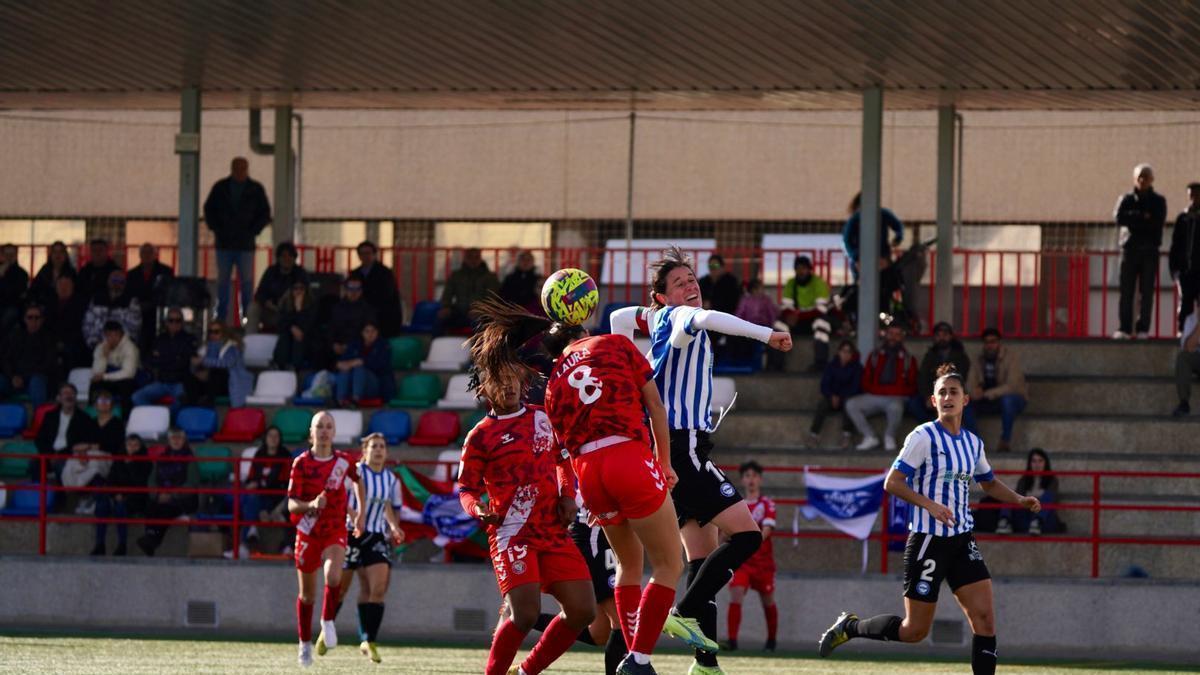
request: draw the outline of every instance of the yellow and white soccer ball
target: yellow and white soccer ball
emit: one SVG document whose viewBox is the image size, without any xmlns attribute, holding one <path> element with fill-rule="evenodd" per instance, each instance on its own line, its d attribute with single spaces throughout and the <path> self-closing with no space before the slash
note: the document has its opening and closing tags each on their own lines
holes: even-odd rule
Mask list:
<svg viewBox="0 0 1200 675">
<path fill-rule="evenodd" d="M 544 283 L 541 295 L 541 302 L 546 314 L 551 320 L 568 325 L 579 325 L 586 321 L 598 305 L 599 299 L 597 284 L 586 272 L 575 268 L 565 268 L 557 271 L 549 276 Z"/>
</svg>

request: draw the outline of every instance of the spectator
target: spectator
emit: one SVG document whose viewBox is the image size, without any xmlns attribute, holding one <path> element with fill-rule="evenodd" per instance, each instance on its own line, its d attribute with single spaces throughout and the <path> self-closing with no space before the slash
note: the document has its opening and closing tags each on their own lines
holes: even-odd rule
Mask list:
<svg viewBox="0 0 1200 675">
<path fill-rule="evenodd" d="M 1037 497 L 1043 507 L 1036 515 L 1024 509 L 1013 510 L 1009 508 L 1000 509 L 996 532 L 1002 534 L 1027 532 L 1031 535 L 1039 535 L 1044 532 L 1055 533 L 1062 531 L 1055 508 L 1046 508 L 1047 505 L 1056 503 L 1059 492 L 1059 483 L 1057 477 L 1053 475 L 1050 459 L 1042 448 L 1032 448 L 1028 454 L 1025 472 L 1018 481 L 1015 491 L 1019 495 Z M 1045 475 L 1034 475 L 1043 472 Z"/>
<path fill-rule="evenodd" d="M 536 268 L 533 254 L 528 251 L 521 251 L 517 257 L 515 268 L 504 278 L 499 295 L 506 300 L 522 306 L 530 312 L 540 316 L 545 312 L 541 306 L 540 294 L 542 282 L 541 275 Z"/>
<path fill-rule="evenodd" d="M 488 268 L 478 248 L 469 248 L 463 251 L 462 267 L 452 273 L 445 285 L 437 318 L 436 334 L 440 334 L 448 330 L 464 329 L 473 326 L 469 308 L 474 302 L 484 299 L 489 293 L 498 291 L 500 286 L 498 278 Z"/>
<path fill-rule="evenodd" d="M 850 216 L 843 227 L 842 236 L 845 254 L 851 262 L 854 279 L 857 280 L 859 273 L 861 214 L 861 192 L 853 197 L 848 208 Z M 881 266 L 891 262 L 891 247 L 899 246 L 903 239 L 904 231 L 903 224 L 893 212 L 886 208 L 880 208 L 880 241 L 879 254 Z M 889 230 L 894 234 L 889 243 L 887 234 Z"/>
<path fill-rule="evenodd" d="M 815 274 L 811 259 L 802 255 L 797 255 L 794 261 L 794 277 L 787 282 L 783 291 L 781 320 L 786 324 L 793 335 L 813 335 L 814 362 L 809 369 L 813 372 L 822 372 L 829 359 L 828 352 L 831 328 L 828 318 L 829 287 L 826 281 Z M 782 360 L 782 352 L 772 351 L 778 359 Z"/>
<path fill-rule="evenodd" d="M 825 419 L 831 412 L 843 411 L 841 448 L 845 449 L 850 448 L 853 425 L 845 410 L 845 403 L 862 392 L 862 378 L 863 368 L 854 343 L 848 340 L 843 340 L 838 347 L 837 358 L 827 364 L 823 373 L 820 384 L 821 398 L 809 430 L 808 443 L 809 447 L 819 447 L 821 430 Z"/>
<path fill-rule="evenodd" d="M 291 456 L 283 445 L 280 429 L 273 425 L 266 429 L 263 438 L 254 455 L 243 487 L 247 490 L 277 490 L 280 494 L 243 493 L 240 509 L 243 518 L 267 522 L 284 522 L 286 518 L 286 497 L 283 493 L 288 486 Z M 243 546 L 258 539 L 257 527 L 251 526 L 243 532 Z M 239 552 L 239 558 L 249 558 L 249 549 L 245 548 Z"/>
<path fill-rule="evenodd" d="M 740 299 L 735 313 L 737 317 L 760 326 L 773 327 L 778 315 L 778 309 L 774 302 L 765 292 L 761 280 L 755 278 L 748 282 L 748 292 Z M 737 358 L 749 358 L 753 353 L 757 342 L 748 338 L 728 337 L 727 352 L 731 352 Z M 768 350 L 767 355 L 768 370 L 783 370 L 783 352 L 775 350 Z"/>
<path fill-rule="evenodd" d="M 279 302 L 279 335 L 273 354 L 273 362 L 280 368 L 298 370 L 310 368 L 318 362 L 320 354 L 320 342 L 317 338 L 317 306 L 306 282 L 294 282 L 287 293 Z"/>
<path fill-rule="evenodd" d="M 380 339 L 380 330 L 374 321 L 367 321 L 359 337 L 351 341 L 343 352 L 337 356 L 336 366 L 335 397 L 343 408 L 358 404 L 364 398 L 381 398 L 389 401 L 394 391 L 394 378 L 392 369 L 390 343 Z"/>
<path fill-rule="evenodd" d="M 977 362 L 973 364 L 967 377 L 967 385 L 970 401 L 964 411 L 963 427 L 976 434 L 976 418 L 979 413 L 1000 413 L 1002 421 L 1002 434 L 997 448 L 999 452 L 1010 452 L 1013 427 L 1016 418 L 1026 407 L 1028 394 L 1023 369 L 1016 353 L 1001 344 L 1001 335 L 996 328 L 986 328 L 983 333 L 983 349 Z"/>
<path fill-rule="evenodd" d="M 110 321 L 118 321 L 123 327 L 126 334 L 135 337 L 139 335 L 142 323 L 141 303 L 127 290 L 125 273 L 117 269 L 109 274 L 105 288 L 92 299 L 84 315 L 83 328 L 83 336 L 88 349 L 94 349 L 103 337 L 103 326 Z"/>
<path fill-rule="evenodd" d="M 51 459 L 47 471 L 48 481 L 53 482 L 54 477 L 58 475 L 62 467 L 62 460 L 78 446 L 82 444 L 86 446 L 96 442 L 98 431 L 94 420 L 77 407 L 77 389 L 73 384 L 65 383 L 60 386 L 57 401 L 59 405 L 45 415 L 43 422 L 36 435 L 35 442 L 39 455 Z"/>
<path fill-rule="evenodd" d="M 7 334 L 18 321 L 21 310 L 21 306 L 29 287 L 29 273 L 19 265 L 17 247 L 12 244 L 4 244 L 0 249 L 0 330 L 0 334 Z"/>
<path fill-rule="evenodd" d="M 217 317 L 226 322 L 230 316 L 232 268 L 237 266 L 241 291 L 241 307 L 244 314 L 252 304 L 254 251 L 256 238 L 271 221 L 270 206 L 263 185 L 249 177 L 248 161 L 242 157 L 236 157 L 231 161 L 231 174 L 213 185 L 203 207 L 206 224 L 214 234 L 217 256 L 218 278 L 218 294 Z"/>
<path fill-rule="evenodd" d="M 1200 182 L 1192 182 L 1187 189 L 1189 203 L 1187 208 L 1179 214 L 1174 224 L 1169 255 L 1169 270 L 1177 285 L 1179 297 L 1179 305 L 1177 330 L 1182 333 L 1185 321 L 1192 311 L 1196 300 L 1200 298 Z"/>
<path fill-rule="evenodd" d="M 148 459 L 148 451 L 142 439 L 135 435 L 128 435 L 124 441 L 122 450 L 114 455 L 108 477 L 109 487 L 142 488 L 147 486 L 153 465 Z M 126 518 L 144 513 L 148 496 L 144 493 L 130 492 L 126 493 L 99 493 L 96 498 L 95 517 L 102 519 L 111 517 Z M 91 555 L 104 555 L 106 551 L 107 523 L 96 523 L 96 540 Z M 127 552 L 127 524 L 120 523 L 116 526 L 118 541 L 113 556 L 125 556 Z"/>
<path fill-rule="evenodd" d="M 218 319 L 209 324 L 208 339 L 201 354 L 191 358 L 195 376 L 189 383 L 194 387 L 190 397 L 200 405 L 212 406 L 216 396 L 227 394 L 232 408 L 244 407 L 253 385 L 253 377 L 244 364 L 243 351 L 240 331 L 229 327 Z"/>
<path fill-rule="evenodd" d="M 111 274 L 122 269 L 111 256 L 110 246 L 108 240 L 101 238 L 94 238 L 89 243 L 89 257 L 88 262 L 81 266 L 78 273 L 78 286 L 86 291 L 90 289 L 103 289 Z"/>
<path fill-rule="evenodd" d="M 364 241 L 358 245 L 356 252 L 362 264 L 350 273 L 362 279 L 365 300 L 374 310 L 380 322 L 379 327 L 385 337 L 389 338 L 400 334 L 402 326 L 402 308 L 395 275 L 393 271 L 378 261 L 378 250 L 375 244 L 369 241 Z"/>
<path fill-rule="evenodd" d="M 167 447 L 154 463 L 151 487 L 160 488 L 160 492 L 152 494 L 147 509 L 147 518 L 169 520 L 195 513 L 198 505 L 197 495 L 173 492 L 179 488 L 195 488 L 199 483 L 197 462 L 191 461 L 178 461 L 194 457 L 183 429 L 173 426 L 168 432 Z M 148 556 L 154 556 L 165 536 L 167 525 L 147 525 L 143 536 L 136 540 L 138 547 Z"/>
<path fill-rule="evenodd" d="M 363 326 L 369 321 L 379 323 L 374 309 L 364 299 L 364 286 L 361 277 L 351 275 L 344 281 L 342 296 L 332 309 L 331 316 L 331 342 L 346 345 L 361 334 Z"/>
<path fill-rule="evenodd" d="M 728 272 L 723 257 L 714 253 L 708 259 L 708 274 L 699 279 L 703 308 L 731 314 L 735 313 L 742 295 L 742 288 L 736 276 Z"/>
<path fill-rule="evenodd" d="M 167 312 L 164 330 L 157 336 L 145 364 L 151 375 L 151 381 L 135 391 L 132 397 L 133 406 L 154 405 L 165 397 L 171 397 L 172 416 L 182 408 L 188 383 L 191 379 L 191 359 L 197 352 L 197 339 L 183 329 L 183 314 L 179 308 L 172 307 Z"/>
<path fill-rule="evenodd" d="M 55 340 L 55 347 L 60 357 L 63 371 L 90 365 L 92 355 L 84 340 L 82 326 L 89 304 L 88 300 L 76 288 L 76 278 L 72 275 L 60 275 L 55 283 L 55 288 L 45 309 L 47 326 Z"/>
<path fill-rule="evenodd" d="M 869 450 L 879 446 L 879 441 L 867 421 L 866 417 L 881 412 L 885 413 L 887 421 L 883 447 L 888 451 L 896 451 L 896 434 L 903 412 L 906 400 L 915 394 L 918 366 L 915 358 L 908 353 L 903 343 L 905 331 L 899 324 L 891 324 L 885 330 L 884 343 L 867 358 L 862 378 L 863 393 L 845 402 L 846 413 L 851 419 L 863 438 L 857 450 Z"/>
<path fill-rule="evenodd" d="M 1181 417 L 1190 414 L 1190 397 L 1191 381 L 1194 375 L 1200 375 L 1200 309 L 1200 299 L 1194 303 L 1193 312 L 1188 316 L 1183 328 L 1180 340 L 1180 350 L 1176 356 L 1175 367 L 1175 381 L 1179 403 L 1171 415 L 1175 417 Z"/>
<path fill-rule="evenodd" d="M 94 349 L 91 379 L 93 383 L 102 382 L 119 397 L 122 406 L 126 409 L 130 409 L 135 377 L 139 366 L 139 352 L 119 322 L 110 320 L 104 324 L 103 339 Z"/>
<path fill-rule="evenodd" d="M 43 302 L 49 302 L 55 297 L 58 280 L 62 277 L 77 278 L 77 273 L 72 264 L 65 244 L 61 241 L 55 241 L 50 247 L 47 262 L 40 268 L 31 285 L 30 294 Z"/>
<path fill-rule="evenodd" d="M 45 310 L 37 304 L 31 304 L 26 308 L 22 317 L 23 325 L 16 327 L 10 332 L 3 354 L 3 373 L 0 377 L 0 397 L 20 392 L 27 393 L 34 409 L 47 401 L 50 382 L 57 381 L 57 359 L 54 336 L 45 327 Z"/>
<path fill-rule="evenodd" d="M 94 448 L 106 455 L 115 455 L 121 453 L 125 440 L 125 424 L 121 417 L 117 415 L 114 406 L 115 401 L 112 393 L 106 389 L 101 389 L 96 392 L 95 403 L 97 434 Z"/>
<path fill-rule="evenodd" d="M 129 293 L 138 300 L 142 315 L 141 331 L 137 336 L 137 343 L 140 349 L 149 351 L 155 338 L 158 308 L 156 302 L 157 294 L 174 276 L 174 270 L 158 261 L 158 249 L 153 244 L 145 243 L 139 248 L 139 264 L 129 269 L 127 275 L 127 288 Z"/>
<path fill-rule="evenodd" d="M 279 319 L 280 305 L 284 296 L 295 283 L 307 285 L 309 278 L 307 271 L 297 263 L 298 251 L 291 242 L 282 242 L 275 249 L 275 263 L 264 271 L 255 290 L 253 301 L 247 314 L 247 330 L 251 332 L 276 332 Z"/>
<path fill-rule="evenodd" d="M 61 474 L 62 486 L 70 488 L 81 488 L 106 485 L 107 476 L 111 467 L 111 460 L 92 443 L 81 443 L 72 447 L 69 457 L 64 463 Z M 74 513 L 81 515 L 88 515 L 95 512 L 96 502 L 92 492 L 88 491 L 66 493 L 81 495 Z"/>
<path fill-rule="evenodd" d="M 931 421 L 938 416 L 932 401 L 933 389 L 938 367 L 944 363 L 951 363 L 964 379 L 970 374 L 970 359 L 963 345 L 954 335 L 952 326 L 946 322 L 938 322 L 933 329 L 933 343 L 923 357 L 920 366 L 917 382 L 917 394 L 907 402 L 907 413 L 920 423 Z"/>
<path fill-rule="evenodd" d="M 1164 223 L 1167 215 L 1166 199 L 1153 190 L 1154 174 L 1149 164 L 1138 164 L 1133 171 L 1134 189 L 1120 198 L 1114 211 L 1114 219 L 1119 228 L 1118 242 L 1121 249 L 1119 314 L 1119 327 L 1112 339 L 1131 339 L 1133 328 L 1133 308 L 1135 289 L 1140 293 L 1140 312 L 1136 327 L 1138 339 L 1148 338 L 1152 317 Z"/>
</svg>

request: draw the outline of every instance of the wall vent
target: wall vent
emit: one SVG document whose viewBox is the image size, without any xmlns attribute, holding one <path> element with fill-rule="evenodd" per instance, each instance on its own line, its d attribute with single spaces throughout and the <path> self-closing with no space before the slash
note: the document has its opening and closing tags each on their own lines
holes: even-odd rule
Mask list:
<svg viewBox="0 0 1200 675">
<path fill-rule="evenodd" d="M 963 645 L 965 638 L 964 623 L 960 620 L 935 620 L 930 633 L 930 638 L 933 644 L 958 645 Z"/>
<path fill-rule="evenodd" d="M 187 600 L 185 616 L 185 626 L 194 627 L 217 627 L 218 623 L 216 602 L 210 601 Z"/>
<path fill-rule="evenodd" d="M 486 621 L 486 613 L 479 609 L 455 608 L 453 611 L 453 626 L 456 631 L 483 632 L 487 630 Z"/>
</svg>

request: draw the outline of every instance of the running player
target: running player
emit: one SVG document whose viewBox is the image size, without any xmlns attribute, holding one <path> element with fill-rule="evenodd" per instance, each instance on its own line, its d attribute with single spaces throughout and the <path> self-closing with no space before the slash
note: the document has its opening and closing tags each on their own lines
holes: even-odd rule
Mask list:
<svg viewBox="0 0 1200 675">
<path fill-rule="evenodd" d="M 972 534 L 973 521 L 969 505 L 971 479 L 977 482 L 986 494 L 1003 503 L 1018 504 L 1036 514 L 1042 508 L 1036 497 L 1019 495 L 995 479 L 979 436 L 962 429 L 962 408 L 969 402 L 962 376 L 948 363 L 939 367 L 932 397 L 939 419 L 918 426 L 907 438 L 885 481 L 885 491 L 914 505 L 909 526 L 910 531 L 904 555 L 904 591 L 905 617 L 885 614 L 862 620 L 852 613 L 843 612 L 819 640 L 819 656 L 828 656 L 834 648 L 854 638 L 915 643 L 924 639 L 931 628 L 942 581 L 946 581 L 971 625 L 973 635 L 971 664 L 974 675 L 994 675 L 997 660 L 993 597 L 989 571 Z"/>
<path fill-rule="evenodd" d="M 759 550 L 736 571 L 730 584 L 730 602 L 728 610 L 728 650 L 736 650 L 742 614 L 742 603 L 750 588 L 760 595 L 768 635 L 763 651 L 775 651 L 778 620 L 778 609 L 773 597 L 776 568 L 771 537 L 776 525 L 776 507 L 774 501 L 761 493 L 763 469 L 757 462 L 751 460 L 742 464 L 739 468 L 747 506 L 754 520 L 762 531 L 763 543 Z"/>
<path fill-rule="evenodd" d="M 317 583 L 317 570 L 323 566 L 325 582 L 322 612 L 322 649 L 332 649 L 338 644 L 333 620 L 337 604 L 347 541 L 346 521 L 347 493 L 343 483 L 350 479 L 360 504 L 364 502 L 363 488 L 353 456 L 332 448 L 335 431 L 334 418 L 326 411 L 319 411 L 312 419 L 310 429 L 311 448 L 293 460 L 287 492 L 288 508 L 296 527 L 295 564 L 298 571 L 299 591 L 296 607 L 299 641 L 299 664 L 305 667 L 312 665 L 311 623 Z M 364 515 L 360 513 L 355 526 L 355 535 L 362 533 Z"/>
<path fill-rule="evenodd" d="M 763 537 L 733 484 L 709 459 L 713 446 L 709 436 L 717 428 L 711 410 L 712 374 L 712 344 L 708 332 L 751 338 L 784 352 L 792 348 L 791 334 L 752 324 L 725 313 L 705 309 L 690 257 L 674 246 L 652 265 L 651 308 L 627 307 L 612 314 L 613 331 L 632 338 L 635 327 L 652 336 L 650 359 L 658 392 L 666 405 L 670 427 L 670 456 L 679 480 L 672 493 L 688 564 L 688 585 L 675 610 L 679 616 L 696 618 L 706 637 L 715 640 L 717 629 L 716 593 L 730 581 L 735 571 L 759 549 Z M 722 673 L 714 652 L 697 649 L 689 674 L 700 675 Z M 721 534 L 727 539 L 718 545 Z"/>
</svg>

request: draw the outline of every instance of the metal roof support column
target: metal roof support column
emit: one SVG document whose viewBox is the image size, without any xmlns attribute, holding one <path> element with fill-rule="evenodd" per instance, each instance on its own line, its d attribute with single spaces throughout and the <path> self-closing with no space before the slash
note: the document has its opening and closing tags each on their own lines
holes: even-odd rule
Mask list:
<svg viewBox="0 0 1200 675">
<path fill-rule="evenodd" d="M 863 91 L 863 109 L 859 254 L 860 265 L 857 328 L 857 339 L 859 350 L 864 357 L 874 349 L 879 323 L 879 270 L 877 262 L 880 258 L 882 121 L 883 101 L 883 90 L 876 87 Z"/>
<path fill-rule="evenodd" d="M 180 276 L 197 276 L 202 272 L 197 268 L 198 228 L 200 200 L 199 193 L 201 108 L 201 92 L 196 86 L 183 89 L 181 97 L 181 120 L 180 131 L 176 138 L 175 149 L 180 158 L 178 232 L 178 255 L 176 274 Z"/>
<path fill-rule="evenodd" d="M 294 241 L 296 236 L 294 217 L 295 166 L 292 148 L 292 106 L 275 107 L 274 179 L 272 242 L 274 246 L 285 241 Z"/>
<path fill-rule="evenodd" d="M 952 324 L 954 295 L 953 290 L 954 207 L 955 185 L 955 106 L 938 107 L 937 146 L 936 232 L 938 241 L 935 274 L 935 321 L 944 321 Z"/>
</svg>

